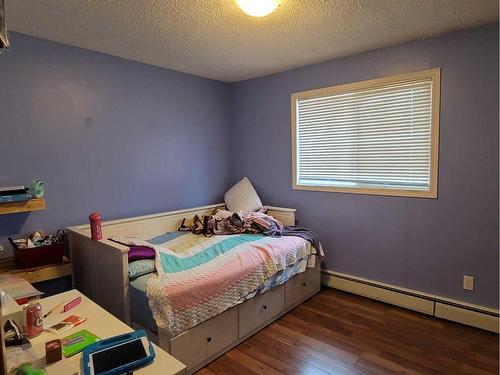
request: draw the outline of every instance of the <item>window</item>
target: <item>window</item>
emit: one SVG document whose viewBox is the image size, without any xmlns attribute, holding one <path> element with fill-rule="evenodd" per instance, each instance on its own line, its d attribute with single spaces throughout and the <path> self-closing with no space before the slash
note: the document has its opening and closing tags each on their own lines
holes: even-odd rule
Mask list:
<svg viewBox="0 0 500 375">
<path fill-rule="evenodd" d="M 354 193 L 437 198 L 437 190 L 440 82 L 440 68 L 420 72 L 313 90 L 292 94 L 292 129 L 293 189 L 332 191 Z"/>
</svg>

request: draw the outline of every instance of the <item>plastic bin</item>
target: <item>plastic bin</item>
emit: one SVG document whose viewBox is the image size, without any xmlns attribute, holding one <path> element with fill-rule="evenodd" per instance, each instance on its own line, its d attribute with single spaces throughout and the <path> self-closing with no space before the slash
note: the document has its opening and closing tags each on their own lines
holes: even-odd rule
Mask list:
<svg viewBox="0 0 500 375">
<path fill-rule="evenodd" d="M 28 248 L 24 248 L 20 249 L 13 240 L 12 238 L 8 238 L 14 250 L 14 257 L 17 263 L 23 268 L 30 268 L 39 267 L 52 264 L 60 263 L 63 261 L 64 249 L 64 241 L 62 240 L 50 245 Z"/>
</svg>

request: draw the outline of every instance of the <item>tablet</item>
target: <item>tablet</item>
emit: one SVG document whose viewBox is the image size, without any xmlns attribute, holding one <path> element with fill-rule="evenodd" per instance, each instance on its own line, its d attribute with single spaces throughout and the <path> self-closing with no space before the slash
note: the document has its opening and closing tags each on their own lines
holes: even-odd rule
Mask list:
<svg viewBox="0 0 500 375">
<path fill-rule="evenodd" d="M 103 340 L 86 348 L 83 355 L 84 367 L 84 373 L 87 375 L 105 375 L 122 374 L 144 365 L 152 361 L 155 356 L 154 350 L 145 332 L 141 330 L 130 334 L 126 334 Z"/>
</svg>

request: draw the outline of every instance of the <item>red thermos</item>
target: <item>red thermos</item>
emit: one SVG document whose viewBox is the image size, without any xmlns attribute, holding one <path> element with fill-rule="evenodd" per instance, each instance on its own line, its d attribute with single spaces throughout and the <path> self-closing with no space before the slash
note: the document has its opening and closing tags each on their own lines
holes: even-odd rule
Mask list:
<svg viewBox="0 0 500 375">
<path fill-rule="evenodd" d="M 98 212 L 94 212 L 89 215 L 89 216 L 91 232 L 91 238 L 94 240 L 100 240 L 103 238 L 102 233 L 102 218 L 100 213 Z"/>
</svg>

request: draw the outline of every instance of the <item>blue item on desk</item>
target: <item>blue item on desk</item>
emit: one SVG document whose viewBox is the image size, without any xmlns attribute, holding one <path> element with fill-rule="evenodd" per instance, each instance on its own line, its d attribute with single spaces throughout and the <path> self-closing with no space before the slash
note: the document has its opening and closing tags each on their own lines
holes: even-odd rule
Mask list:
<svg viewBox="0 0 500 375">
<path fill-rule="evenodd" d="M 120 335 L 99 341 L 86 347 L 83 352 L 82 361 L 83 369 L 85 375 L 119 375 L 128 373 L 153 361 L 156 355 L 153 346 L 144 330 L 139 330 L 134 332 Z"/>
</svg>

